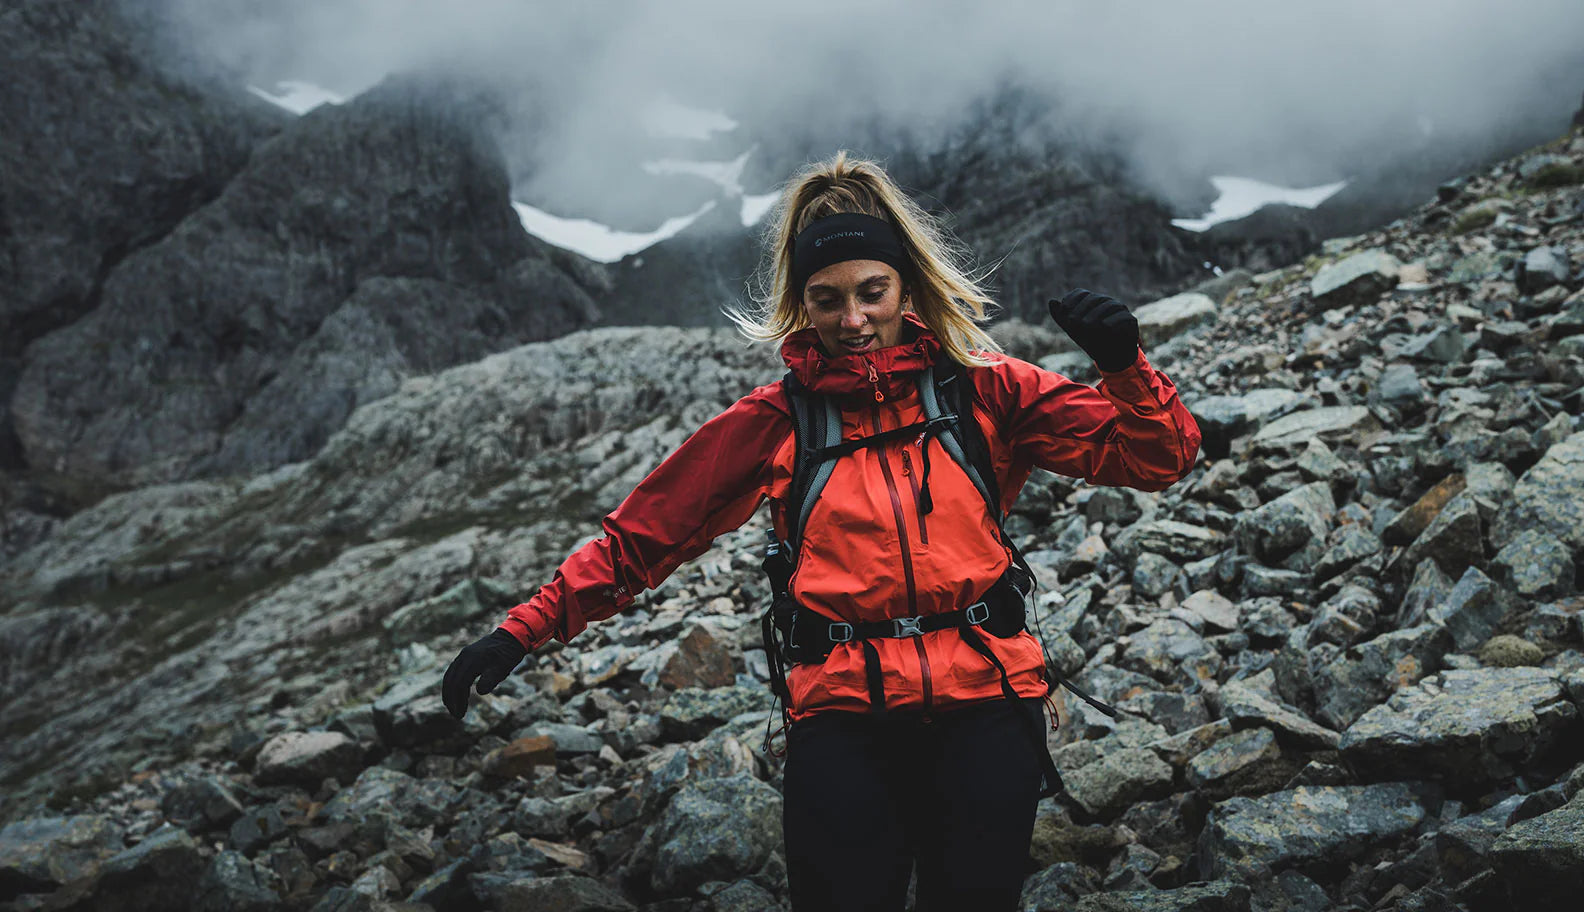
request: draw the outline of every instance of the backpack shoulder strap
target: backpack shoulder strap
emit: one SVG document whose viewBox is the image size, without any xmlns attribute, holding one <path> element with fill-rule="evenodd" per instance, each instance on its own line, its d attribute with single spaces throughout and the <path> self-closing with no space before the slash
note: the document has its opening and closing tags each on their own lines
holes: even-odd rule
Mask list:
<svg viewBox="0 0 1584 912">
<path fill-rule="evenodd" d="M 956 416 L 949 433 L 938 438 L 952 457 L 963 469 L 982 496 L 1014 563 L 1028 578 L 1027 588 L 1031 589 L 1037 579 L 1014 542 L 1005 532 L 999 487 L 993 468 L 988 443 L 974 414 L 976 395 L 965 366 L 943 355 L 921 378 L 919 387 L 926 415 L 931 418 L 944 413 Z"/>
<path fill-rule="evenodd" d="M 835 457 L 821 459 L 820 448 L 833 446 L 841 442 L 841 421 L 839 411 L 829 397 L 810 391 L 789 371 L 783 381 L 794 423 L 795 451 L 790 501 L 788 543 L 794 563 L 799 552 L 803 531 L 811 511 L 834 470 Z"/>
<path fill-rule="evenodd" d="M 945 415 L 955 415 L 958 420 L 951 425 L 950 431 L 939 438 L 953 460 L 960 465 L 983 497 L 997 526 L 1001 525 L 1003 519 L 998 485 L 991 462 L 988 444 L 973 414 L 974 400 L 972 385 L 963 366 L 943 356 L 922 374 L 918 386 L 926 418 L 930 419 Z"/>
</svg>

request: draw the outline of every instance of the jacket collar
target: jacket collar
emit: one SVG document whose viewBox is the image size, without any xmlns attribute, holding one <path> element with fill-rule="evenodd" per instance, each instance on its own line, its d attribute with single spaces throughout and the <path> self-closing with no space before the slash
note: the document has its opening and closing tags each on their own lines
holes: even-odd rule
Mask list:
<svg viewBox="0 0 1584 912">
<path fill-rule="evenodd" d="M 819 393 L 831 395 L 858 395 L 872 399 L 877 391 L 886 401 L 899 397 L 912 387 L 914 375 L 933 364 L 942 349 L 939 340 L 914 312 L 903 313 L 903 343 L 869 352 L 833 357 L 824 352 L 812 326 L 791 334 L 783 341 L 781 351 L 784 362 L 804 386 Z"/>
</svg>

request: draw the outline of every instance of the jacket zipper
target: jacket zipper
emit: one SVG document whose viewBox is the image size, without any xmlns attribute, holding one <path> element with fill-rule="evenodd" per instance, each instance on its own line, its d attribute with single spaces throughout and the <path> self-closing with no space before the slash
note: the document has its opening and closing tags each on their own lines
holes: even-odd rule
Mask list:
<svg viewBox="0 0 1584 912">
<path fill-rule="evenodd" d="M 911 557 L 911 548 L 898 489 L 883 446 L 879 447 L 877 453 L 892 505 L 899 537 L 907 598 L 909 617 L 918 617 L 917 597 Z M 926 651 L 921 636 L 914 636 L 914 641 L 920 663 L 923 697 L 923 710 L 927 713 L 932 705 L 932 675 Z M 872 433 L 881 433 L 880 410 L 878 400 L 872 410 Z"/>
<path fill-rule="evenodd" d="M 913 471 L 910 455 L 905 445 L 901 448 L 902 467 L 902 474 L 910 479 L 920 535 L 921 544 L 928 546 L 926 516 L 922 509 L 921 497 L 921 489 L 918 477 Z"/>
</svg>

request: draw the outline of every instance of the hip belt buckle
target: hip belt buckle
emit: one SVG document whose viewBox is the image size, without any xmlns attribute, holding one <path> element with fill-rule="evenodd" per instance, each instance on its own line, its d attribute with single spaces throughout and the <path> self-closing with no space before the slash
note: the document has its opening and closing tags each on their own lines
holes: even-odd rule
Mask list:
<svg viewBox="0 0 1584 912">
<path fill-rule="evenodd" d="M 969 606 L 965 610 L 965 618 L 968 624 L 973 625 L 978 625 L 983 623 L 989 619 L 990 611 L 988 604 L 984 601 L 979 602 Z"/>
<path fill-rule="evenodd" d="M 901 638 L 923 635 L 924 631 L 921 625 L 923 617 L 909 617 L 893 619 L 894 630 L 892 637 Z"/>
<path fill-rule="evenodd" d="M 843 622 L 834 622 L 829 625 L 827 634 L 830 640 L 834 643 L 844 643 L 852 640 L 854 636 L 854 630 L 851 624 Z"/>
</svg>

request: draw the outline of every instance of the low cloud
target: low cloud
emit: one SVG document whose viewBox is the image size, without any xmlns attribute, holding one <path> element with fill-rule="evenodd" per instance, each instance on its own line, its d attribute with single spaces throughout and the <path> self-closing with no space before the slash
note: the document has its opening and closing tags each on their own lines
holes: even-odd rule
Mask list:
<svg viewBox="0 0 1584 912">
<path fill-rule="evenodd" d="M 975 7 L 941 0 L 771 5 L 699 0 L 659 3 L 528 4 L 503 0 L 275 0 L 163 0 L 183 39 L 231 63 L 254 83 L 301 78 L 350 95 L 392 72 L 424 67 L 456 67 L 487 75 L 520 94 L 512 149 L 521 195 L 545 197 L 566 216 L 621 208 L 629 196 L 633 227 L 658 220 L 644 203 L 642 163 L 668 157 L 730 160 L 755 142 L 772 143 L 827 123 L 879 122 L 897 129 L 949 130 L 972 104 L 1008 79 L 1051 97 L 1070 133 L 1117 149 L 1139 180 L 1176 199 L 1210 174 L 1234 174 L 1302 187 L 1344 179 L 1380 156 L 1407 148 L 1499 145 L 1505 136 L 1562 131 L 1584 88 L 1584 5 L 1576 0 L 1528 0 L 1524 5 L 1463 0 L 1295 4 L 1226 0 L 1186 3 L 1003 2 Z M 724 112 L 744 127 L 710 141 L 654 136 L 643 127 L 645 112 L 663 99 Z"/>
</svg>

